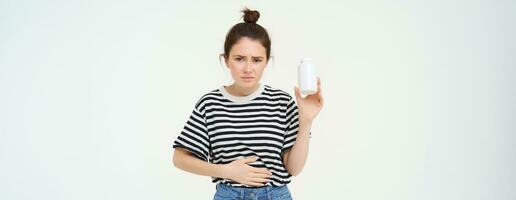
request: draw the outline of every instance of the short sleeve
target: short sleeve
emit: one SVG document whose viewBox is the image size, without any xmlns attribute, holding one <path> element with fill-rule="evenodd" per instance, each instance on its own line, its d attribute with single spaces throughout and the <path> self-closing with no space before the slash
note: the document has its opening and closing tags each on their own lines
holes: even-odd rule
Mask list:
<svg viewBox="0 0 516 200">
<path fill-rule="evenodd" d="M 199 111 L 197 104 L 191 114 L 180 134 L 176 139 L 173 144 L 173 148 L 179 147 L 184 149 L 192 153 L 197 157 L 205 161 L 209 161 L 209 157 L 211 146 L 209 140 L 205 116 L 204 112 Z"/>
<path fill-rule="evenodd" d="M 299 117 L 298 108 L 296 103 L 292 98 L 287 105 L 287 109 L 286 118 L 287 126 L 282 149 L 282 152 L 291 148 L 292 148 L 295 143 L 295 141 L 297 137 L 299 125 Z M 310 135 L 311 137 L 311 133 L 310 131 Z"/>
</svg>

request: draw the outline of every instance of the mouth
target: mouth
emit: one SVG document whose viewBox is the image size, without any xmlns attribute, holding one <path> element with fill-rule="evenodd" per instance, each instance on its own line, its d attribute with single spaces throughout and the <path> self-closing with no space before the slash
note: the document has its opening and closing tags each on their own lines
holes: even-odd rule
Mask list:
<svg viewBox="0 0 516 200">
<path fill-rule="evenodd" d="M 255 77 L 240 77 L 245 81 L 252 81 L 254 78 Z"/>
</svg>

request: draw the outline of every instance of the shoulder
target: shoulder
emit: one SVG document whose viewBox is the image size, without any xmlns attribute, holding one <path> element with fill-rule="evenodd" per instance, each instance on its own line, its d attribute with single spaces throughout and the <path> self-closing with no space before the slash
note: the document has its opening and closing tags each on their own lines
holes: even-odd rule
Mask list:
<svg viewBox="0 0 516 200">
<path fill-rule="evenodd" d="M 220 89 L 217 88 L 203 94 L 202 95 L 198 100 L 195 105 L 195 109 L 196 108 L 199 110 L 203 110 L 204 106 L 205 103 L 211 101 L 219 102 L 223 102 L 228 101 L 224 99 L 222 93 L 221 95 Z"/>
<path fill-rule="evenodd" d="M 281 102 L 286 106 L 287 110 L 297 109 L 297 104 L 295 98 L 287 92 L 283 90 L 279 89 L 266 85 L 264 93 L 264 95 L 269 96 L 268 98 L 271 98 L 277 100 Z"/>
<path fill-rule="evenodd" d="M 266 84 L 264 88 L 264 92 L 263 94 L 267 96 L 279 98 L 284 99 L 289 101 L 293 101 L 294 99 L 289 93 L 283 90 L 267 85 Z"/>
</svg>

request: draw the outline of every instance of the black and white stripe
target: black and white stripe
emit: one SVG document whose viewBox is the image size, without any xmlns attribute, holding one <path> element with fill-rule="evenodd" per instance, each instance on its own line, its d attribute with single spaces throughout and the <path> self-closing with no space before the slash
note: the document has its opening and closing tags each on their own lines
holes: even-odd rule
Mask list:
<svg viewBox="0 0 516 200">
<path fill-rule="evenodd" d="M 292 177 L 286 170 L 281 158 L 282 153 L 293 146 L 296 138 L 299 124 L 297 106 L 293 98 L 287 93 L 281 90 L 273 88 L 267 85 L 261 85 L 254 95 L 249 95 L 247 99 L 240 99 L 231 95 L 222 87 L 205 94 L 196 104 L 181 133 L 174 142 L 173 147 L 181 147 L 191 152 L 200 159 L 216 164 L 226 164 L 243 157 L 254 156 L 259 157 L 258 161 L 248 164 L 253 167 L 268 168 L 273 174 L 271 181 L 266 185 L 280 186 L 290 183 Z M 217 183 L 221 182 L 237 187 L 252 187 L 228 180 L 212 176 L 212 182 Z"/>
</svg>

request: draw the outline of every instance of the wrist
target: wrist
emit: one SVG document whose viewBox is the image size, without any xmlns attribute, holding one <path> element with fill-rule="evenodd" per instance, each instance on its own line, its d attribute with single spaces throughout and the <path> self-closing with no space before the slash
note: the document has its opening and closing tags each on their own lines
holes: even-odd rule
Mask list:
<svg viewBox="0 0 516 200">
<path fill-rule="evenodd" d="M 302 116 L 304 115 L 299 115 L 299 121 L 302 122 L 313 123 L 311 122 L 315 119 L 308 117 L 304 116 L 306 117 Z"/>
<path fill-rule="evenodd" d="M 311 137 L 310 136 L 311 128 L 312 124 L 312 120 L 304 120 L 300 119 L 299 124 L 298 134 L 301 136 Z"/>
<path fill-rule="evenodd" d="M 311 127 L 313 120 L 314 119 L 303 118 L 299 118 L 299 122 L 300 126 Z"/>
<path fill-rule="evenodd" d="M 227 167 L 228 167 L 227 164 L 212 164 L 214 168 L 214 173 L 215 177 L 217 177 L 226 179 L 230 178 L 227 176 L 229 175 Z"/>
</svg>

